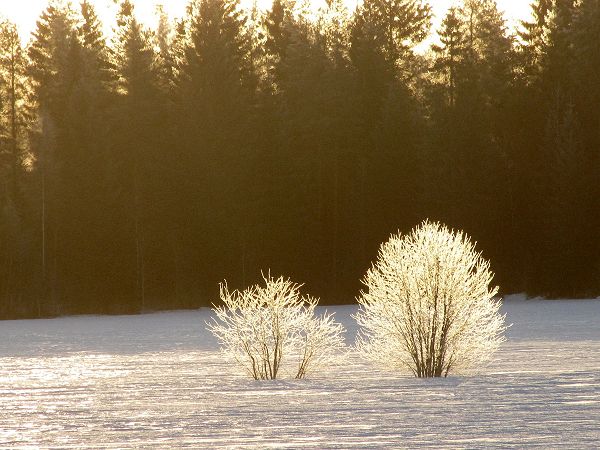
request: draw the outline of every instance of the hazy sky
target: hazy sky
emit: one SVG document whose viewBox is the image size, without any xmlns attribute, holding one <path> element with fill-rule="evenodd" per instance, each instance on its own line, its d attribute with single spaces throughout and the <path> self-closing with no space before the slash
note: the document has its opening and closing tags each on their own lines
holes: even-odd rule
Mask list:
<svg viewBox="0 0 600 450">
<path fill-rule="evenodd" d="M 35 27 L 35 23 L 39 15 L 47 4 L 47 0 L 0 0 L 0 15 L 8 18 L 17 24 L 25 42 L 30 34 Z M 151 25 L 155 25 L 155 6 L 162 3 L 171 17 L 182 16 L 189 0 L 134 0 L 138 18 L 145 23 Z M 530 0 L 497 0 L 500 9 L 505 11 L 511 25 L 515 24 L 519 20 L 528 17 Z M 92 0 L 96 5 L 99 13 L 105 23 L 110 27 L 116 8 L 113 0 Z M 429 0 L 433 7 L 435 16 L 434 24 L 436 30 L 446 10 L 453 4 L 455 0 Z M 258 0 L 260 6 L 267 7 L 271 4 L 272 0 Z M 355 0 L 348 0 L 349 4 L 354 4 Z M 78 0 L 72 2 L 78 4 Z"/>
</svg>

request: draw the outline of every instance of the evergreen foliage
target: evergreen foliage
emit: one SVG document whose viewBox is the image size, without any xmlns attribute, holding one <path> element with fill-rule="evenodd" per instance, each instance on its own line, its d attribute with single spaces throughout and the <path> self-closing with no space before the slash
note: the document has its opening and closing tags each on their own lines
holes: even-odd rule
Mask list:
<svg viewBox="0 0 600 450">
<path fill-rule="evenodd" d="M 600 206 L 599 59 L 600 7 L 597 0 L 534 0 L 531 18 L 511 32 L 493 0 L 456 0 L 437 31 L 440 39 L 425 55 L 415 50 L 430 35 L 431 11 L 426 0 L 367 0 L 350 12 L 340 0 L 329 1 L 315 14 L 300 3 L 276 0 L 268 11 L 242 8 L 238 0 L 193 0 L 181 21 L 173 22 L 159 9 L 157 30 L 149 30 L 138 21 L 131 0 L 117 0 L 118 15 L 109 39 L 90 0 L 74 3 L 50 0 L 26 48 L 10 22 L 0 23 L 0 265 L 0 317 L 24 317 L 91 312 L 111 313 L 208 305 L 223 277 L 236 286 L 260 280 L 260 266 L 307 281 L 327 302 L 346 303 L 356 296 L 361 273 L 384 236 L 397 229 L 405 230 L 428 216 L 469 232 L 492 261 L 504 291 L 550 296 L 596 296 L 600 291 Z"/>
</svg>

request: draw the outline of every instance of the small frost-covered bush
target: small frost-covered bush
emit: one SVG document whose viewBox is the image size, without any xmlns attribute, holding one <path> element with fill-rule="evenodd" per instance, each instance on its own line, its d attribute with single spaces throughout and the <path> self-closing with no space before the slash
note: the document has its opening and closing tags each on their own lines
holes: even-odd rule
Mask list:
<svg viewBox="0 0 600 450">
<path fill-rule="evenodd" d="M 220 297 L 223 304 L 213 308 L 216 317 L 207 324 L 209 329 L 217 338 L 226 357 L 234 361 L 256 380 L 275 379 L 284 375 L 292 375 L 299 379 L 319 369 L 336 358 L 344 346 L 343 337 L 344 328 L 334 321 L 332 315 L 327 313 L 320 317 L 315 315 L 317 299 L 301 295 L 299 290 L 301 286 L 281 277 L 275 279 L 270 276 L 264 277 L 265 286 L 255 285 L 243 291 L 230 292 L 224 282 L 220 287 Z"/>
<path fill-rule="evenodd" d="M 370 360 L 396 370 L 407 371 L 418 377 L 446 377 L 450 372 L 463 373 L 475 368 L 488 360 L 504 340 L 505 318 L 499 312 L 500 302 L 494 298 L 499 288 L 489 288 L 493 275 L 486 260 L 475 250 L 475 246 L 464 233 L 451 231 L 441 224 L 426 221 L 407 235 L 395 234 L 381 246 L 377 260 L 362 280 L 367 289 L 358 297 L 359 311 L 355 317 L 361 329 L 357 342 L 358 351 Z"/>
</svg>

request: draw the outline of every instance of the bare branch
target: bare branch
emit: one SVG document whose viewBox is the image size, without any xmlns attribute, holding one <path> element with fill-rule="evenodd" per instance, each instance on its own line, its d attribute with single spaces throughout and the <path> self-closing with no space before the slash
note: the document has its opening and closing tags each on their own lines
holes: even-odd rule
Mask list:
<svg viewBox="0 0 600 450">
<path fill-rule="evenodd" d="M 363 281 L 367 289 L 357 298 L 361 308 L 355 317 L 361 328 L 356 347 L 367 358 L 396 370 L 406 371 L 420 377 L 434 377 L 447 376 L 449 372 L 464 373 L 488 361 L 504 340 L 505 318 L 499 312 L 501 302 L 494 298 L 498 291 L 498 287 L 490 288 L 493 275 L 480 253 L 475 251 L 475 246 L 463 232 L 450 230 L 441 224 L 426 221 L 407 235 L 394 235 L 381 246 L 376 263 L 368 271 Z"/>
</svg>

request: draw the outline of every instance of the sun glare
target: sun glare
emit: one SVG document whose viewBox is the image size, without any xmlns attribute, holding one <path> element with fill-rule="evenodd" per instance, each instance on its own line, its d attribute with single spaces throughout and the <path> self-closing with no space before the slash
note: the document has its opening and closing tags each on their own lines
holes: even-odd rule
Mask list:
<svg viewBox="0 0 600 450">
<path fill-rule="evenodd" d="M 28 41 L 31 34 L 34 30 L 37 19 L 47 4 L 49 0 L 0 0 L 0 15 L 16 23 L 24 42 Z M 133 0 L 138 19 L 149 27 L 154 27 L 157 21 L 156 10 L 157 5 L 162 5 L 171 18 L 175 18 L 183 16 L 189 0 Z M 510 26 L 516 25 L 518 21 L 529 17 L 530 11 L 529 1 L 497 0 L 500 9 L 505 12 Z M 114 0 L 91 0 L 95 5 L 100 16 L 105 24 L 107 34 L 110 34 L 116 9 Z M 446 10 L 458 0 L 431 0 L 434 14 L 433 29 L 437 30 Z M 265 9 L 269 8 L 272 0 L 258 0 L 258 6 Z M 353 8 L 357 0 L 346 0 L 349 8 Z M 241 0 L 245 3 L 251 4 L 252 0 Z M 72 4 L 77 4 L 80 0 L 73 0 Z"/>
</svg>

